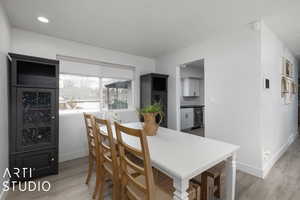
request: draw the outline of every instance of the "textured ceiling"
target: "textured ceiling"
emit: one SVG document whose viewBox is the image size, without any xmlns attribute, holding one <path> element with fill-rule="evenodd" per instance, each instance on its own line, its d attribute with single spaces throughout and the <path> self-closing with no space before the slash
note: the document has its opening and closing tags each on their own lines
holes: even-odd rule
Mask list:
<svg viewBox="0 0 300 200">
<path fill-rule="evenodd" d="M 116 50 L 146 57 L 156 57 L 161 55 L 190 45 L 196 42 L 200 42 L 212 34 L 246 24 L 266 16 L 277 16 L 276 13 L 281 12 L 282 8 L 287 5 L 289 1 L 261 0 L 228 0 L 224 1 L 216 0 L 191 0 L 187 1 L 177 0 L 131 0 L 125 1 L 113 0 L 1 0 L 4 4 L 4 6 L 8 13 L 9 19 L 13 26 L 24 29 L 56 37 L 80 42 L 109 49 Z M 299 43 L 293 44 L 294 40 L 288 41 L 289 31 L 279 31 L 281 36 L 299 53 Z M 286 24 L 275 17 L 272 24 L 272 19 L 268 20 L 270 24 L 280 30 L 280 24 Z M 41 24 L 35 19 L 41 15 L 49 18 L 51 22 L 48 24 Z M 284 18 L 286 21 L 293 17 L 293 22 L 297 24 L 295 17 L 299 16 L 295 9 L 294 15 Z M 300 25 L 298 25 L 298 34 L 300 30 Z"/>
</svg>

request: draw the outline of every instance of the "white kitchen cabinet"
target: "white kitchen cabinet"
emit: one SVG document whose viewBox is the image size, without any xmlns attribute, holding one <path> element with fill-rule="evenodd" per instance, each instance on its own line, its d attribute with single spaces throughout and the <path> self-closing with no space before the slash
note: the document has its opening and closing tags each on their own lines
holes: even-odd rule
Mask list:
<svg viewBox="0 0 300 200">
<path fill-rule="evenodd" d="M 182 130 L 192 128 L 194 124 L 194 109 L 192 108 L 182 108 L 181 111 L 181 128 Z"/>
<path fill-rule="evenodd" d="M 182 79 L 182 96 L 187 97 L 195 97 L 200 96 L 200 79 L 196 78 L 186 78 Z"/>
</svg>

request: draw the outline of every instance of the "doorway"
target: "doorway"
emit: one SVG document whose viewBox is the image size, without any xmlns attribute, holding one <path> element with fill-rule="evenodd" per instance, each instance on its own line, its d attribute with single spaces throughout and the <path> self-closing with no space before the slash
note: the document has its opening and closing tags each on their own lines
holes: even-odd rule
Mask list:
<svg viewBox="0 0 300 200">
<path fill-rule="evenodd" d="M 178 91 L 177 99 L 178 105 L 178 112 L 179 114 L 177 118 L 178 128 L 180 131 L 199 136 L 205 137 L 205 90 L 205 86 L 204 59 L 198 60 L 183 64 L 179 66 L 177 75 Z"/>
</svg>

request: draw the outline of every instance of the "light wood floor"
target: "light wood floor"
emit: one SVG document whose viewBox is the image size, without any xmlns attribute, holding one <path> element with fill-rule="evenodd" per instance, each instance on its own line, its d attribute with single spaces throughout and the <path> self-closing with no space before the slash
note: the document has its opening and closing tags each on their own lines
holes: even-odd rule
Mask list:
<svg viewBox="0 0 300 200">
<path fill-rule="evenodd" d="M 288 150 L 273 168 L 267 178 L 263 180 L 241 172 L 238 172 L 237 179 L 237 200 L 300 200 L 300 140 L 298 137 L 295 142 L 290 146 Z M 62 163 L 60 166 L 60 174 L 58 175 L 47 177 L 39 180 L 47 180 L 51 182 L 52 186 L 51 191 L 46 193 L 42 192 L 10 192 L 8 195 L 7 200 L 64 200 L 68 199 L 77 200 L 92 200 L 91 196 L 95 180 L 92 180 L 89 186 L 84 184 L 87 167 L 87 158 L 83 158 Z M 107 191 L 105 199 L 106 200 L 110 199 L 110 195 L 111 191 L 109 186 L 107 186 L 106 191 Z"/>
</svg>

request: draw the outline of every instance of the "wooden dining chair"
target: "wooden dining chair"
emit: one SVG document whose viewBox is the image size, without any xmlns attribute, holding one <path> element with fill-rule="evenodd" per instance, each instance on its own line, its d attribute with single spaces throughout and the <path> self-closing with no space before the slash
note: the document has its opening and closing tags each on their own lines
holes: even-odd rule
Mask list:
<svg viewBox="0 0 300 200">
<path fill-rule="evenodd" d="M 161 189 L 155 184 L 153 176 L 152 165 L 151 165 L 147 139 L 145 135 L 142 130 L 136 129 L 132 129 L 121 125 L 115 122 L 115 126 L 118 143 L 119 154 L 120 158 L 120 167 L 121 189 L 120 195 L 122 200 L 128 199 L 137 200 L 143 199 L 148 200 L 154 200 L 158 199 L 163 200 L 167 200 L 172 199 L 172 193 L 169 193 Z M 129 145 L 124 141 L 123 136 L 124 134 L 136 140 L 140 145 L 139 149 Z M 131 159 L 132 156 L 142 160 L 141 165 L 134 162 Z M 131 155 L 130 157 L 127 155 Z"/>
<path fill-rule="evenodd" d="M 148 145 L 146 137 L 141 130 L 128 128 L 121 125 L 115 122 L 115 126 L 120 156 L 120 164 L 121 186 L 121 200 L 130 199 L 136 200 L 141 199 L 151 200 L 155 200 L 155 188 L 152 167 L 150 162 Z M 123 134 L 131 136 L 137 139 L 140 143 L 140 149 L 135 148 L 124 142 L 123 138 Z M 130 160 L 131 159 L 127 156 L 128 152 L 131 156 L 135 156 L 143 161 L 143 167 L 137 164 Z M 132 176 L 129 170 L 133 170 L 142 175 L 136 177 Z"/>
<path fill-rule="evenodd" d="M 115 126 L 118 143 L 118 147 L 120 160 L 120 170 L 119 170 L 121 181 L 120 199 L 123 200 L 127 199 L 134 200 L 169 200 L 173 199 L 173 192 L 175 191 L 173 187 L 172 178 L 170 182 L 166 175 L 159 175 L 160 179 L 154 179 L 153 173 L 146 134 L 144 134 L 142 130 L 129 128 L 121 125 L 115 122 Z M 187 191 L 189 194 L 189 200 L 200 200 L 200 184 L 190 181 L 190 185 Z M 129 137 L 139 143 L 139 148 L 134 147 L 126 143 L 124 137 Z M 140 160 L 140 162 L 136 162 L 136 160 Z M 136 157 L 133 160 L 132 157 Z M 165 176 L 167 178 L 162 178 Z"/>
<path fill-rule="evenodd" d="M 93 124 L 92 120 L 93 116 L 91 114 L 83 113 L 85 122 L 87 138 L 88 143 L 88 147 L 89 155 L 88 154 L 89 163 L 88 174 L 86 180 L 86 184 L 88 184 L 90 180 L 92 172 L 95 162 L 95 148 L 93 140 L 94 140 L 93 128 Z"/>
<path fill-rule="evenodd" d="M 104 194 L 103 193 L 103 188 L 106 180 L 110 179 L 113 183 L 113 187 L 112 200 L 119 200 L 119 190 L 120 186 L 119 171 L 119 167 L 117 153 L 115 140 L 114 140 L 110 122 L 107 120 L 95 118 L 95 125 L 96 133 L 99 139 L 99 164 L 97 167 L 97 175 L 99 179 L 99 199 L 103 199 Z"/>
<path fill-rule="evenodd" d="M 97 169 L 99 164 L 99 140 L 96 136 L 95 118 L 94 116 L 90 114 L 84 113 L 84 117 L 86 128 L 87 137 L 89 154 L 88 157 L 89 163 L 88 170 L 88 174 L 86 180 L 86 184 L 89 184 L 90 179 L 93 172 L 94 167 Z M 96 183 L 93 195 L 93 198 L 94 200 L 97 194 L 100 182 L 97 174 L 97 170 L 96 171 Z"/>
</svg>

